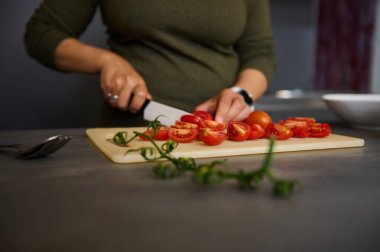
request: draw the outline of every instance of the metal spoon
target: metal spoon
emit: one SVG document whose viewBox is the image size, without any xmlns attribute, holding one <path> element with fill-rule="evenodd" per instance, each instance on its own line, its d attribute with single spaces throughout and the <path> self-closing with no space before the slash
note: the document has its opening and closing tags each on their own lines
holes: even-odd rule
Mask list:
<svg viewBox="0 0 380 252">
<path fill-rule="evenodd" d="M 71 138 L 66 136 L 56 135 L 58 136 L 53 136 L 45 140 L 41 143 L 31 147 L 28 147 L 24 145 L 20 144 L 16 144 L 0 145 L 0 148 L 17 148 L 19 157 L 27 159 L 30 159 L 42 157 L 49 155 L 58 150 L 66 144 Z"/>
</svg>

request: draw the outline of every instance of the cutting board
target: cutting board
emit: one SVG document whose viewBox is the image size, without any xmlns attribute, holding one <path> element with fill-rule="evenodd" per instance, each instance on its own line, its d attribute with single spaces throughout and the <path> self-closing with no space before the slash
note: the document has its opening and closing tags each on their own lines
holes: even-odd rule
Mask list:
<svg viewBox="0 0 380 252">
<path fill-rule="evenodd" d="M 179 144 L 172 154 L 177 157 L 207 158 L 212 157 L 220 157 L 259 154 L 268 152 L 269 139 L 256 139 L 258 140 L 245 141 L 241 142 L 225 141 L 221 144 L 217 146 L 208 146 L 199 141 L 195 141 L 191 143 L 187 143 Z M 97 148 L 111 160 L 116 163 L 130 163 L 145 162 L 139 152 L 133 152 L 126 154 L 129 149 L 134 149 L 146 146 L 152 146 L 150 142 L 136 139 L 129 144 L 129 147 L 121 147 L 113 143 L 112 139 L 117 132 L 124 131 L 128 132 L 128 138 L 134 135 L 133 131 L 143 132 L 146 128 L 94 128 L 85 130 L 87 135 Z M 324 138 L 291 138 L 287 140 L 275 142 L 274 152 L 286 152 L 312 150 L 325 149 L 330 149 L 354 147 L 359 147 L 364 146 L 365 142 L 363 139 L 340 135 L 332 134 Z M 160 146 L 165 141 L 157 141 Z"/>
</svg>

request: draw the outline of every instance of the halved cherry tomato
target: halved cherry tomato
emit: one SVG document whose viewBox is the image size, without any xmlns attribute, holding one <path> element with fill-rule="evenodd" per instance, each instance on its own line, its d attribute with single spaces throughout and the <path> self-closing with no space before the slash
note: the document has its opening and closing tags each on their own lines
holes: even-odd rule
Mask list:
<svg viewBox="0 0 380 252">
<path fill-rule="evenodd" d="M 197 116 L 204 120 L 214 120 L 212 115 L 209 113 L 205 111 L 197 110 L 195 111 L 193 111 L 192 114 Z"/>
<path fill-rule="evenodd" d="M 222 131 L 226 129 L 226 124 L 221 122 L 219 122 L 212 120 L 203 120 L 203 121 L 200 126 L 200 127 L 214 129 L 212 130 Z"/>
<path fill-rule="evenodd" d="M 297 126 L 297 125 L 291 129 L 293 133 L 293 135 L 291 136 L 299 138 L 304 138 L 309 137 L 309 134 L 307 130 L 306 126 Z"/>
<path fill-rule="evenodd" d="M 174 141 L 180 143 L 187 143 L 192 141 L 196 139 L 198 135 L 198 130 L 196 129 L 179 129 L 171 127 L 169 130 L 169 138 Z"/>
<path fill-rule="evenodd" d="M 287 127 L 277 123 L 273 123 L 275 124 L 271 124 L 267 127 L 266 132 L 267 137 L 273 137 L 277 140 L 284 140 L 289 139 L 292 135 L 292 130 L 288 128 Z"/>
<path fill-rule="evenodd" d="M 250 137 L 251 133 L 251 127 L 247 124 L 243 122 L 237 121 L 230 121 L 227 128 L 227 134 L 229 139 L 233 141 L 242 141 L 246 140 Z"/>
<path fill-rule="evenodd" d="M 198 116 L 191 114 L 186 114 L 181 116 L 180 121 L 185 122 L 191 123 L 194 124 L 199 125 L 202 120 L 203 119 Z"/>
<path fill-rule="evenodd" d="M 285 119 L 287 120 L 282 120 L 279 122 L 280 124 L 292 129 L 292 128 L 297 127 L 306 127 L 307 123 L 308 125 L 307 121 L 300 121 L 289 119 Z"/>
<path fill-rule="evenodd" d="M 263 111 L 258 110 L 252 111 L 247 118 L 242 121 L 246 123 L 249 125 L 258 124 L 265 129 L 272 123 L 272 119 L 270 115 Z"/>
<path fill-rule="evenodd" d="M 169 128 L 167 127 L 162 126 L 158 128 L 156 133 L 157 134 L 153 135 L 154 133 L 153 129 L 147 130 L 144 133 L 152 138 L 152 139 L 157 140 L 163 141 L 169 139 Z M 140 136 L 140 139 L 145 141 L 149 140 L 145 137 L 143 136 Z"/>
<path fill-rule="evenodd" d="M 279 123 L 284 126 L 292 130 L 293 134 L 292 136 L 294 137 L 303 138 L 308 137 L 309 135 L 307 132 L 306 127 L 308 124 L 309 123 L 305 120 L 298 120 L 288 119 L 286 120 L 281 120 Z"/>
<path fill-rule="evenodd" d="M 310 137 L 320 138 L 328 136 L 331 132 L 331 128 L 329 124 L 325 123 L 315 123 L 308 125 L 306 129 Z"/>
<path fill-rule="evenodd" d="M 212 146 L 221 144 L 226 138 L 227 134 L 223 131 L 219 131 L 213 130 L 209 128 L 204 128 L 200 130 L 199 138 L 207 145 L 211 145 Z"/>
<path fill-rule="evenodd" d="M 261 138 L 265 135 L 265 131 L 262 126 L 261 126 L 258 124 L 254 124 L 250 125 L 251 129 L 251 133 L 249 137 L 248 136 L 248 140 L 253 140 Z"/>
<path fill-rule="evenodd" d="M 288 117 L 288 120 L 299 121 L 303 121 L 307 123 L 307 124 L 316 122 L 316 119 L 311 117 Z"/>
<path fill-rule="evenodd" d="M 174 126 L 173 124 L 171 127 L 172 127 L 180 129 L 197 129 L 198 127 L 198 125 L 196 124 L 185 122 L 180 121 L 176 121 Z"/>
</svg>

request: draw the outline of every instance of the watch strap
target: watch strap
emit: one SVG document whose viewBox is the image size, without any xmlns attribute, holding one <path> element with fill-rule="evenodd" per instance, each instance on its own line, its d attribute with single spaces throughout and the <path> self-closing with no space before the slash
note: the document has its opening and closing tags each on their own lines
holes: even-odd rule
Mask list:
<svg viewBox="0 0 380 252">
<path fill-rule="evenodd" d="M 244 99 L 245 103 L 249 106 L 250 106 L 251 110 L 254 110 L 254 101 L 251 94 L 244 89 L 240 87 L 236 86 L 229 88 L 235 93 L 237 93 L 241 95 Z"/>
</svg>

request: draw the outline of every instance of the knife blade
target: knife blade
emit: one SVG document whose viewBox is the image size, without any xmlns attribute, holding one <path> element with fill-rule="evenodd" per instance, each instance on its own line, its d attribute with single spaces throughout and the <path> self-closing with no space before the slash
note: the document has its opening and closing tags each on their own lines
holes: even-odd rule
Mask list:
<svg viewBox="0 0 380 252">
<path fill-rule="evenodd" d="M 143 107 L 143 116 L 144 120 L 151 121 L 155 120 L 160 115 L 159 120 L 163 125 L 167 126 L 174 125 L 177 120 L 180 120 L 181 116 L 186 114 L 190 114 L 189 112 L 164 104 L 151 100 L 147 100 Z"/>
</svg>

